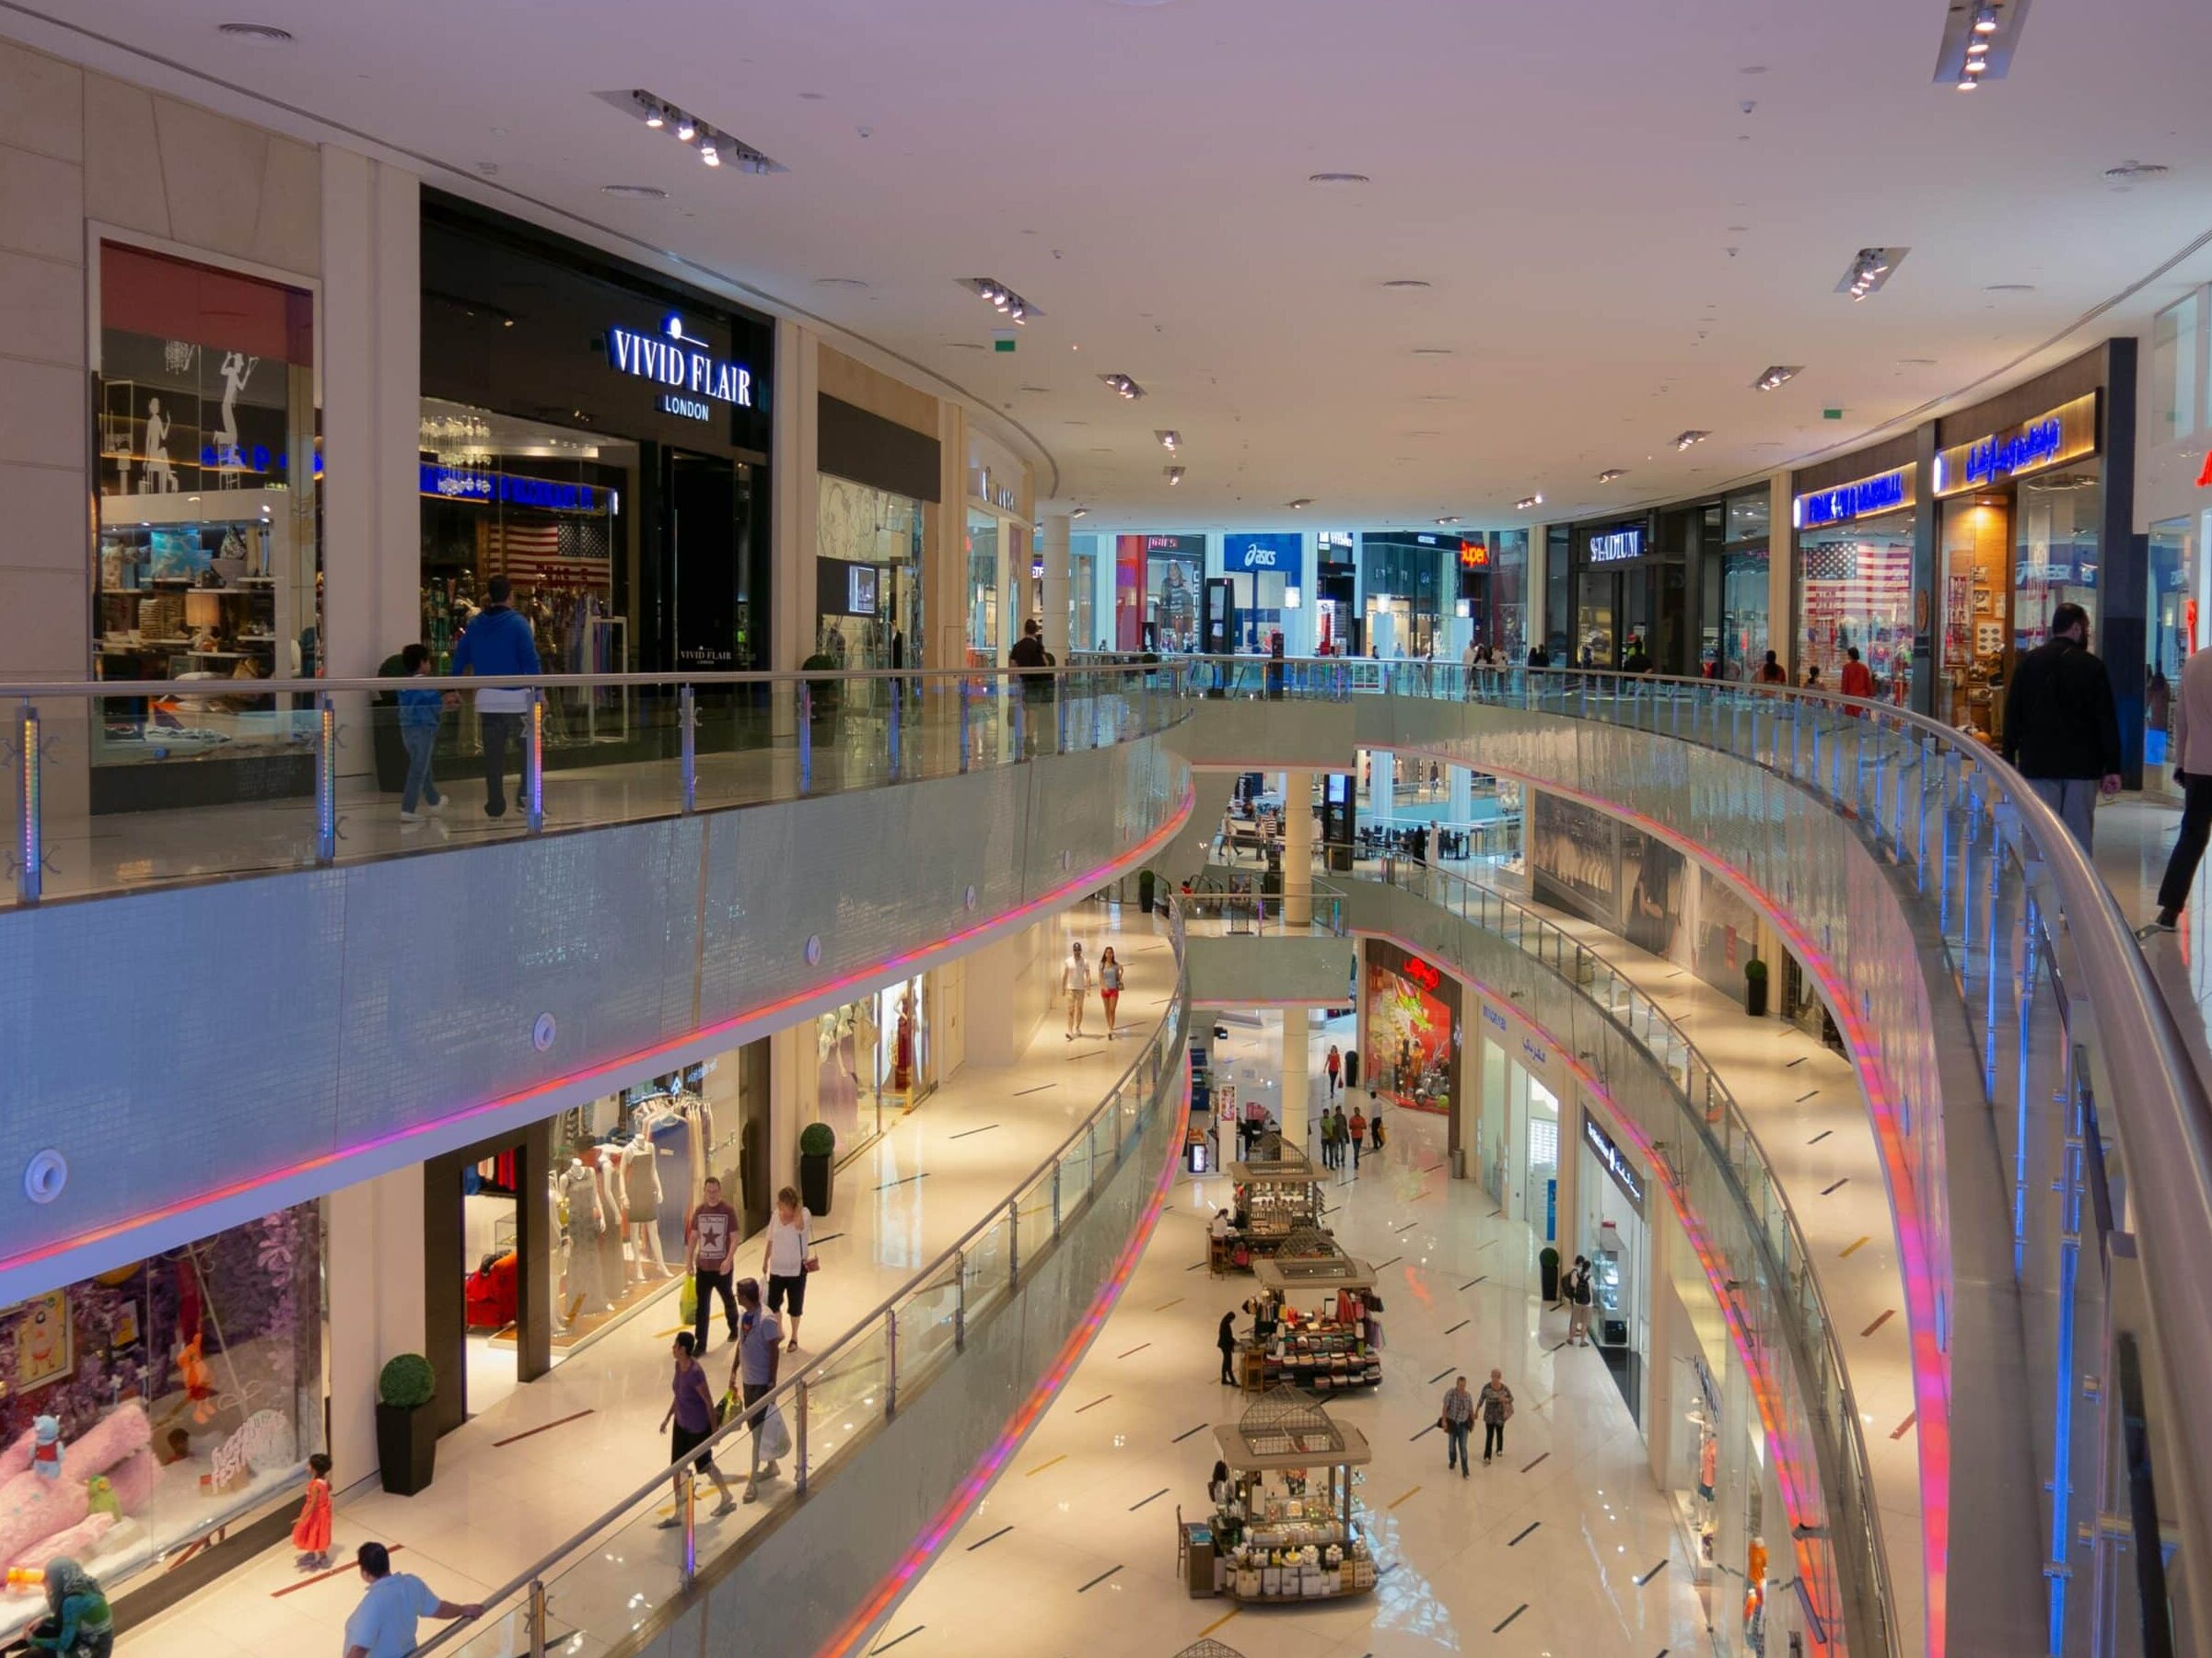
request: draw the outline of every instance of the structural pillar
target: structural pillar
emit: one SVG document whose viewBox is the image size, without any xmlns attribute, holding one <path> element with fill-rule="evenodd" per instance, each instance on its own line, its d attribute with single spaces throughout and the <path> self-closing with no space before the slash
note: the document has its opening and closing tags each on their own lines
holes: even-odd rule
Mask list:
<svg viewBox="0 0 2212 1658">
<path fill-rule="evenodd" d="M 1309 1146 L 1309 1093 L 1310 1061 L 1308 1010 L 1303 1007 L 1284 1008 L 1279 1097 L 1282 1137 L 1286 1145 L 1304 1149 Z"/>
<path fill-rule="evenodd" d="M 1767 648 L 1775 650 L 1791 685 L 1797 683 L 1799 674 L 1799 635 L 1795 602 L 1797 560 L 1790 474 L 1785 471 L 1770 477 L 1770 526 Z M 1752 672 L 1764 660 L 1764 651 L 1755 644 L 1750 656 Z"/>
<path fill-rule="evenodd" d="M 1369 814 L 1380 826 L 1385 825 L 1392 814 L 1394 767 L 1395 757 L 1393 752 L 1380 750 L 1370 751 L 1371 765 L 1371 782 L 1369 791 Z"/>
<path fill-rule="evenodd" d="M 1042 587 L 1042 626 L 1045 647 L 1055 660 L 1065 665 L 1069 661 L 1071 610 L 1070 579 L 1070 514 L 1048 514 L 1043 518 L 1040 553 L 1043 566 Z"/>
<path fill-rule="evenodd" d="M 1313 772 L 1296 769 L 1284 774 L 1283 914 L 1286 928 L 1300 928 L 1310 926 L 1312 918 L 1312 897 L 1315 826 L 1313 811 Z"/>
<path fill-rule="evenodd" d="M 1470 768 L 1454 765 L 1447 766 L 1448 798 L 1447 811 L 1449 822 L 1456 825 L 1467 825 L 1472 820 L 1472 772 Z"/>
</svg>

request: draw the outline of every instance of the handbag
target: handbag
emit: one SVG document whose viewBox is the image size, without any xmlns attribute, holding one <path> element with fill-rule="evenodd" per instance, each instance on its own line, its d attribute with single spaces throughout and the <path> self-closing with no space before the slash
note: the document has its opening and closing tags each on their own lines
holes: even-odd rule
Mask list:
<svg viewBox="0 0 2212 1658">
<path fill-rule="evenodd" d="M 802 1275 L 814 1273 L 820 1269 L 820 1262 L 818 1257 L 809 1254 L 802 1261 Z"/>
<path fill-rule="evenodd" d="M 712 1411 L 712 1419 L 715 1428 L 718 1430 L 726 1424 L 731 1412 L 736 1406 L 733 1393 L 726 1388 L 715 1400 Z"/>
</svg>

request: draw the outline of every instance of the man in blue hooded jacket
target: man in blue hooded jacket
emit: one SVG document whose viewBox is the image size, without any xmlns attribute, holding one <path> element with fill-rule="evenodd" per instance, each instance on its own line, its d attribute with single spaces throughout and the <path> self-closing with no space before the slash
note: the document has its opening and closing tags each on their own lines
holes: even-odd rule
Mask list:
<svg viewBox="0 0 2212 1658">
<path fill-rule="evenodd" d="M 454 675 L 509 676 L 540 673 L 541 664 L 528 621 L 508 605 L 512 584 L 503 574 L 492 577 L 486 584 L 487 604 L 472 618 L 453 648 L 452 665 Z M 509 744 L 520 749 L 523 719 L 530 706 L 531 692 L 527 688 L 491 688 L 475 694 L 483 738 L 487 817 L 497 819 L 506 811 L 504 776 Z"/>
</svg>

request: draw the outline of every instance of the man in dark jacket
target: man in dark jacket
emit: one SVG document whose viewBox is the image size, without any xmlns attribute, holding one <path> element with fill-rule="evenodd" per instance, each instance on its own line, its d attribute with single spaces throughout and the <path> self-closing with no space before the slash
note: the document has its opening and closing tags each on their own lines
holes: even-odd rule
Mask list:
<svg viewBox="0 0 2212 1658">
<path fill-rule="evenodd" d="M 2091 848 L 2097 794 L 2116 795 L 2121 786 L 2121 743 L 2113 695 L 2105 665 L 2087 648 L 2088 619 L 2084 607 L 2068 601 L 2053 611 L 2047 641 L 2018 660 L 2007 692 L 2002 756 L 2019 769 L 2035 793 L 2060 816 L 2086 853 Z"/>
<path fill-rule="evenodd" d="M 488 603 L 471 619 L 451 652 L 454 675 L 509 676 L 540 673 L 541 665 L 529 622 L 508 605 L 512 584 L 504 575 L 492 577 L 485 586 Z M 522 723 L 531 704 L 530 688 L 490 688 L 475 694 L 483 740 L 487 816 L 497 819 L 506 812 L 504 775 L 508 746 L 521 747 Z"/>
<path fill-rule="evenodd" d="M 1043 645 L 1041 622 L 1032 617 L 1025 622 L 1022 636 L 1009 650 L 1008 664 L 1019 672 L 1023 702 L 1026 706 L 1025 753 L 1050 752 L 1057 743 L 1050 729 L 1053 660 Z"/>
</svg>

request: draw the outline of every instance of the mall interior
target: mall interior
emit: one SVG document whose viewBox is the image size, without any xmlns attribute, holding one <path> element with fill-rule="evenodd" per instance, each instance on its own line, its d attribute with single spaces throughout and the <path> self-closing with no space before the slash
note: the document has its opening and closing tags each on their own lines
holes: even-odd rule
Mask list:
<svg viewBox="0 0 2212 1658">
<path fill-rule="evenodd" d="M 1851 8 L 1287 7 L 1254 0 L 471 6 L 8 0 L 0 10 L 0 1651 L 160 1658 L 2160 1658 L 2212 1653 L 2212 945 L 2197 865 L 2212 809 L 2212 13 L 2183 1 L 1873 0 Z"/>
</svg>

